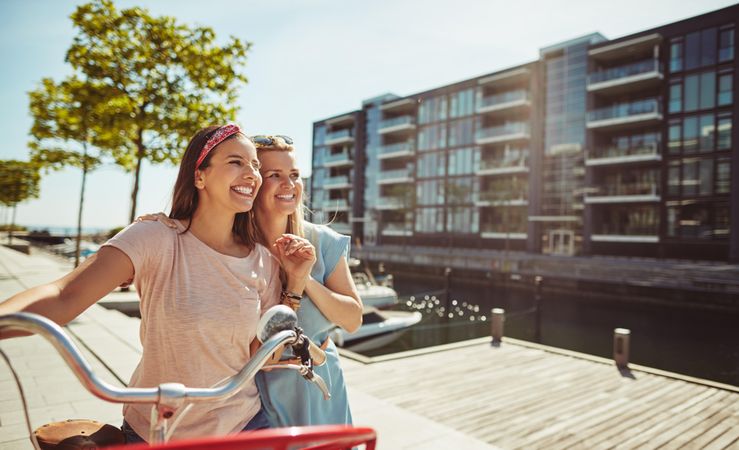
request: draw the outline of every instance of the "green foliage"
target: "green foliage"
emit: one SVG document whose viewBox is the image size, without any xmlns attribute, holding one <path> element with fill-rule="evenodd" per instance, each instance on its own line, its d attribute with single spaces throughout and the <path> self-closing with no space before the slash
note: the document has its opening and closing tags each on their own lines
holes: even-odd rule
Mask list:
<svg viewBox="0 0 739 450">
<path fill-rule="evenodd" d="M 29 144 L 32 160 L 44 168 L 58 170 L 67 166 L 79 167 L 87 171 L 92 170 L 101 163 L 100 156 L 89 155 L 89 145 L 110 145 L 110 133 L 100 127 L 101 111 L 107 107 L 106 102 L 105 89 L 99 84 L 81 80 L 74 76 L 57 84 L 51 78 L 44 78 L 36 90 L 29 92 L 30 111 L 34 121 L 30 133 L 33 139 Z"/>
<path fill-rule="evenodd" d="M 136 7 L 119 10 L 109 0 L 96 0 L 78 7 L 71 17 L 78 33 L 66 56 L 67 61 L 92 82 L 101 84 L 106 89 L 107 107 L 102 111 L 101 124 L 116 136 L 108 136 L 108 149 L 116 162 L 125 169 L 136 173 L 133 197 L 134 207 L 141 161 L 146 159 L 153 163 L 178 162 L 191 135 L 201 127 L 234 119 L 236 111 L 234 105 L 239 87 L 248 80 L 239 70 L 244 66 L 250 44 L 233 37 L 223 45 L 217 45 L 214 31 L 206 27 L 188 27 L 167 16 L 153 17 L 147 10 Z"/>
<path fill-rule="evenodd" d="M 12 160 L 0 160 L 0 204 L 5 206 L 12 207 L 28 199 L 34 198 L 38 198 L 40 178 L 38 166 L 31 162 Z"/>
</svg>

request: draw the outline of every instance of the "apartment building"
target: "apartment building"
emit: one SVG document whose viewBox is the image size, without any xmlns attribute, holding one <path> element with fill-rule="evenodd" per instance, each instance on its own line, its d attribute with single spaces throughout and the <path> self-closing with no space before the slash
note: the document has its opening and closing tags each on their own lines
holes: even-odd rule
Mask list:
<svg viewBox="0 0 739 450">
<path fill-rule="evenodd" d="M 360 109 L 314 122 L 312 197 L 311 207 L 317 219 L 365 244 L 497 249 L 561 255 L 616 255 L 739 261 L 739 133 L 732 122 L 739 112 L 732 92 L 737 92 L 736 25 L 739 5 L 612 40 L 597 32 L 541 49 L 538 60 L 405 97 L 389 94 L 363 101 Z"/>
</svg>

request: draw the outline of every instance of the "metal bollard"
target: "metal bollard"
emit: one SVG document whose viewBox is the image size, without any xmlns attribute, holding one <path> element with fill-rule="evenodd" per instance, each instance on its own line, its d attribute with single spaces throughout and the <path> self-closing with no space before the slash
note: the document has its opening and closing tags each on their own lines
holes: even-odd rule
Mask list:
<svg viewBox="0 0 739 450">
<path fill-rule="evenodd" d="M 623 328 L 616 328 L 614 331 L 614 338 L 613 357 L 614 361 L 619 368 L 624 368 L 628 367 L 630 346 L 630 330 Z"/>
<path fill-rule="evenodd" d="M 502 342 L 504 328 L 505 310 L 501 308 L 493 308 L 491 314 L 491 333 L 494 344 Z"/>
</svg>

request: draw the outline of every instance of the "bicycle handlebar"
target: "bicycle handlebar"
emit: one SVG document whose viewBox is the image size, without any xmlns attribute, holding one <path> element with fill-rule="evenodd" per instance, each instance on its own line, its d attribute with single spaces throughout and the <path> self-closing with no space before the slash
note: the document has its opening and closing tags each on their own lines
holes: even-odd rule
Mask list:
<svg viewBox="0 0 739 450">
<path fill-rule="evenodd" d="M 116 403 L 147 403 L 156 404 L 176 400 L 177 403 L 215 401 L 225 399 L 235 394 L 243 385 L 254 377 L 279 346 L 297 340 L 297 333 L 292 330 L 280 331 L 267 339 L 240 371 L 215 388 L 190 388 L 178 383 L 165 383 L 157 387 L 148 388 L 114 387 L 97 376 L 79 350 L 59 325 L 40 315 L 29 313 L 14 313 L 0 316 L 0 329 L 5 328 L 11 330 L 31 332 L 42 336 L 53 345 L 84 387 L 92 394 L 104 400 Z"/>
</svg>

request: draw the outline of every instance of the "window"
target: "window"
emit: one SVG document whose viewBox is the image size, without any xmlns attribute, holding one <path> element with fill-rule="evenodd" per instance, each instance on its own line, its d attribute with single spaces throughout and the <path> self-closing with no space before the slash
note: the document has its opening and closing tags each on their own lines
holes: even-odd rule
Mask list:
<svg viewBox="0 0 739 450">
<path fill-rule="evenodd" d="M 734 59 L 734 28 L 728 28 L 720 31 L 719 36 L 719 51 L 718 58 L 720 62 L 730 61 Z"/>
<path fill-rule="evenodd" d="M 416 192 L 418 205 L 442 205 L 444 202 L 444 186 L 442 180 L 424 180 L 417 183 Z"/>
<path fill-rule="evenodd" d="M 672 73 L 681 71 L 683 67 L 683 61 L 682 57 L 683 49 L 683 43 L 680 41 L 672 41 L 670 49 L 670 72 Z"/>
<path fill-rule="evenodd" d="M 476 233 L 479 231 L 478 226 L 479 221 L 478 216 L 478 212 L 476 208 L 466 207 L 454 207 L 447 210 L 447 232 L 466 233 Z"/>
<path fill-rule="evenodd" d="M 731 160 L 728 158 L 721 158 L 717 160 L 716 167 L 715 194 L 728 194 L 730 191 L 730 166 Z"/>
<path fill-rule="evenodd" d="M 445 176 L 445 155 L 441 152 L 435 152 L 433 153 L 423 154 L 419 156 L 417 166 L 417 174 L 418 178 L 425 178 L 441 176 Z"/>
<path fill-rule="evenodd" d="M 685 69 L 688 70 L 694 69 L 700 67 L 700 32 L 695 32 L 687 35 L 685 39 Z"/>
<path fill-rule="evenodd" d="M 448 175 L 455 175 L 470 174 L 474 172 L 474 148 L 464 148 L 448 152 Z"/>
<path fill-rule="evenodd" d="M 713 166 L 714 160 L 710 158 L 700 160 L 699 169 L 699 195 L 711 195 L 713 191 Z"/>
<path fill-rule="evenodd" d="M 698 160 L 684 160 L 682 164 L 682 196 L 693 196 L 697 194 L 698 178 Z"/>
<path fill-rule="evenodd" d="M 701 31 L 701 67 L 703 67 L 716 64 L 716 56 L 717 51 L 716 44 L 717 32 L 716 28 L 711 28 Z"/>
<path fill-rule="evenodd" d="M 699 150 L 702 152 L 710 152 L 714 150 L 715 133 L 714 116 L 713 114 L 705 114 L 700 117 L 699 129 L 700 127 L 699 146 Z"/>
<path fill-rule="evenodd" d="M 671 113 L 682 112 L 682 82 L 670 84 L 669 106 L 668 111 Z"/>
<path fill-rule="evenodd" d="M 667 184 L 668 192 L 668 196 L 680 196 L 680 161 L 670 161 L 668 169 L 668 179 Z"/>
<path fill-rule="evenodd" d="M 694 111 L 698 109 L 699 97 L 699 75 L 690 75 L 685 78 L 685 93 L 684 108 L 685 112 L 689 112 Z"/>
<path fill-rule="evenodd" d="M 683 122 L 683 153 L 695 153 L 698 149 L 698 121 L 697 117 L 693 116 L 694 117 L 686 117 Z"/>
<path fill-rule="evenodd" d="M 732 145 L 731 141 L 732 125 L 732 119 L 731 115 L 724 114 L 718 117 L 717 126 L 718 137 L 717 142 L 717 146 L 718 150 L 730 150 Z"/>
<path fill-rule="evenodd" d="M 682 122 L 670 123 L 668 134 L 668 153 L 672 155 L 679 154 L 681 150 L 682 128 Z"/>
<path fill-rule="evenodd" d="M 418 151 L 424 151 L 438 149 L 446 147 L 447 128 L 444 123 L 443 124 L 435 125 L 423 127 L 418 133 Z"/>
<path fill-rule="evenodd" d="M 424 124 L 447 119 L 447 96 L 440 96 L 422 100 L 420 103 L 418 114 L 418 120 L 420 124 Z"/>
<path fill-rule="evenodd" d="M 706 109 L 713 108 L 715 104 L 716 80 L 714 71 L 702 73 L 700 76 L 700 96 L 699 109 Z"/>
<path fill-rule="evenodd" d="M 450 123 L 449 128 L 449 136 L 448 145 L 451 147 L 463 145 L 468 145 L 474 143 L 473 126 L 473 122 L 471 118 L 460 120 Z"/>
<path fill-rule="evenodd" d="M 718 106 L 732 105 L 733 101 L 733 74 L 729 72 L 730 73 L 723 73 L 719 75 L 718 86 Z"/>
<path fill-rule="evenodd" d="M 450 110 L 450 117 L 454 118 L 467 116 L 474 113 L 474 89 L 467 89 L 451 95 Z"/>
<path fill-rule="evenodd" d="M 667 212 L 667 235 L 670 237 L 677 237 L 677 231 L 679 227 L 678 222 L 679 212 L 679 208 L 676 206 L 669 206 Z"/>
<path fill-rule="evenodd" d="M 416 224 L 415 228 L 417 232 L 426 233 L 443 232 L 444 222 L 444 212 L 443 208 L 422 208 L 416 210 Z"/>
</svg>

